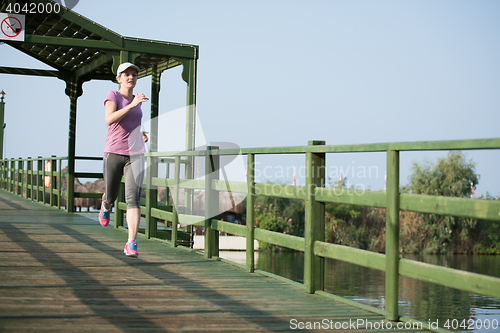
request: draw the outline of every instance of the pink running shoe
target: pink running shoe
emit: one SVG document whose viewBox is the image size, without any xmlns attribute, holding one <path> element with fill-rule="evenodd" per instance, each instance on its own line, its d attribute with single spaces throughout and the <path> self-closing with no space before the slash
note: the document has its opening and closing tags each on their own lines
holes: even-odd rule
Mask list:
<svg viewBox="0 0 500 333">
<path fill-rule="evenodd" d="M 133 240 L 127 242 L 124 249 L 124 253 L 129 257 L 138 257 L 137 244 L 134 238 Z"/>
<path fill-rule="evenodd" d="M 102 203 L 99 215 L 99 221 L 101 225 L 101 226 L 105 227 L 109 224 L 110 220 L 110 210 L 106 211 L 104 208 L 104 206 Z"/>
</svg>

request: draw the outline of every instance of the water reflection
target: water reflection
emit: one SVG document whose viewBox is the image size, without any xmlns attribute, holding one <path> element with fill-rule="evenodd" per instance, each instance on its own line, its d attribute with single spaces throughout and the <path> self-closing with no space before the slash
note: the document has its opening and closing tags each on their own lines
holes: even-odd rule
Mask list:
<svg viewBox="0 0 500 333">
<path fill-rule="evenodd" d="M 449 328 L 464 332 L 482 332 L 487 333 L 500 331 L 500 299 L 480 295 L 462 291 L 406 277 L 400 277 L 399 311 L 401 315 L 427 322 L 438 322 L 440 327 L 444 327 L 448 321 Z M 375 307 L 383 309 L 385 305 L 384 298 L 385 287 L 384 272 L 335 260 L 326 259 L 325 264 L 325 291 Z M 500 277 L 500 256 L 444 255 L 405 255 L 405 258 L 497 277 Z M 256 268 L 279 275 L 298 282 L 303 283 L 304 257 L 302 252 L 278 252 L 274 253 L 256 253 Z M 240 263 L 245 264 L 245 255 L 243 251 Z M 472 330 L 468 329 L 468 323 L 473 323 Z M 484 323 L 489 323 L 490 327 L 486 329 Z"/>
</svg>

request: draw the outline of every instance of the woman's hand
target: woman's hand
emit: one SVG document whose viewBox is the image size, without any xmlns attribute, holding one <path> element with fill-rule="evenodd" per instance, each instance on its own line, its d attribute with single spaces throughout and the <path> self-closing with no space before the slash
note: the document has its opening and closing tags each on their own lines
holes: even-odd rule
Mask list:
<svg viewBox="0 0 500 333">
<path fill-rule="evenodd" d="M 143 131 L 141 132 L 145 143 L 148 142 L 148 138 L 147 134 L 150 132 L 145 132 Z"/>
<path fill-rule="evenodd" d="M 149 100 L 150 99 L 146 98 L 144 94 L 142 93 L 134 95 L 134 98 L 130 104 L 131 107 L 134 108 L 136 107 L 143 102 L 145 102 Z"/>
</svg>

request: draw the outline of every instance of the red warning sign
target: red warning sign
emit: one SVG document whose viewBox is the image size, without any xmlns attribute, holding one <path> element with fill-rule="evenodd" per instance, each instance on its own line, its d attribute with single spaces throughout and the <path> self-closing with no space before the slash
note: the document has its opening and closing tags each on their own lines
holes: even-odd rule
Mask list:
<svg viewBox="0 0 500 333">
<path fill-rule="evenodd" d="M 24 41 L 25 35 L 24 37 L 25 25 L 25 15 L 15 14 L 0 13 L 0 40 Z"/>
</svg>

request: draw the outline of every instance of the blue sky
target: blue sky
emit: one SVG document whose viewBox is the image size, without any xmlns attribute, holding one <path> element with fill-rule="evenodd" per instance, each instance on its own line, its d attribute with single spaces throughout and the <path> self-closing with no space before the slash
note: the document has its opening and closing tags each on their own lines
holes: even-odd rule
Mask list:
<svg viewBox="0 0 500 333">
<path fill-rule="evenodd" d="M 288 146 L 306 145 L 309 140 L 324 140 L 329 144 L 344 144 L 498 138 L 500 119 L 500 1 L 374 1 L 155 1 L 81 0 L 73 10 L 122 35 L 199 45 L 197 110 L 206 140 L 210 142 L 231 142 L 243 147 Z M 7 75 L 1 74 L 0 88 L 6 91 L 6 121 L 5 156 L 10 157 L 67 155 L 68 99 L 64 94 L 64 83 L 58 79 Z M 84 84 L 84 94 L 78 101 L 77 155 L 101 156 L 106 132 L 103 103 L 107 90 L 117 88 L 112 82 L 92 81 Z M 376 190 L 384 187 L 385 155 L 376 153 L 329 155 L 327 162 L 332 174 L 342 168 L 352 182 Z M 500 151 L 467 152 L 467 157 L 476 163 L 476 170 L 481 176 L 476 194 L 500 195 L 500 178 L 497 174 Z M 180 68 L 163 73 L 159 112 L 164 114 L 185 106 L 185 85 L 180 77 Z M 274 165 L 270 173 L 278 182 L 291 183 L 291 173 L 277 174 L 279 170 L 292 165 L 299 169 L 304 163 L 304 156 L 258 157 L 257 162 Z M 0 66 L 48 68 L 5 44 L 0 46 Z M 402 153 L 401 184 L 406 184 L 412 161 L 434 160 L 444 152 Z M 150 95 L 150 79 L 142 79 L 135 90 Z M 78 164 L 79 171 L 99 171 L 100 165 Z M 366 177 L 358 177 L 358 170 L 379 170 Z"/>
</svg>

